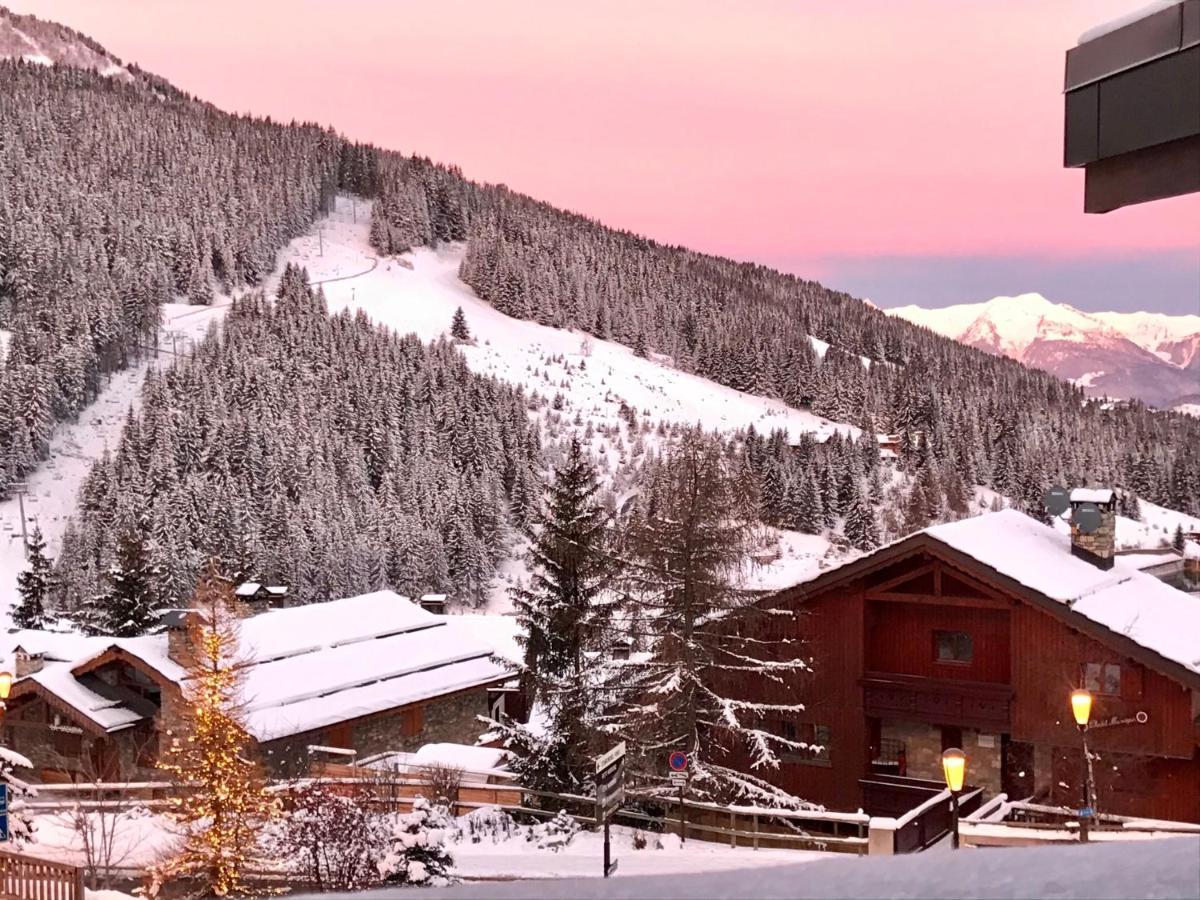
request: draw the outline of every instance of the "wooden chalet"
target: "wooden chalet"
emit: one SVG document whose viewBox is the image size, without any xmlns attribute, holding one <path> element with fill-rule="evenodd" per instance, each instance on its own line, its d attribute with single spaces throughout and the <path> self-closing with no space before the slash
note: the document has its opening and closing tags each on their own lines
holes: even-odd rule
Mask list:
<svg viewBox="0 0 1200 900">
<path fill-rule="evenodd" d="M 495 709 L 496 695 L 515 673 L 482 634 L 451 617 L 435 615 L 389 590 L 325 603 L 262 611 L 241 621 L 242 652 L 248 659 L 243 699 L 246 726 L 269 770 L 289 773 L 304 769 L 314 757 L 346 761 L 362 755 L 415 750 L 428 742 L 474 743 L 484 729 L 477 719 Z M 168 617 L 164 633 L 126 639 L 20 630 L 8 636 L 8 648 L 16 662 L 16 675 L 3 724 L 3 743 L 30 758 L 44 780 L 139 780 L 152 777 L 164 734 L 179 715 L 189 647 L 185 614 Z M 265 605 L 266 597 L 242 608 L 246 613 Z"/>
<path fill-rule="evenodd" d="M 785 755 L 779 770 L 755 772 L 804 799 L 837 809 L 892 816 L 905 809 L 904 792 L 915 802 L 942 784 L 940 753 L 952 745 L 966 750 L 969 782 L 995 794 L 1077 808 L 1081 798 L 1082 743 L 1069 708 L 1070 691 L 1085 686 L 1096 697 L 1089 738 L 1099 811 L 1200 823 L 1200 600 L 1139 570 L 1140 557 L 1117 557 L 1112 549 L 1115 514 L 1110 503 L 1101 505 L 1104 526 L 1094 534 L 1069 536 L 1011 509 L 927 529 L 779 593 L 771 602 L 800 611 L 799 622 L 786 627 L 805 641 L 813 672 L 783 689 L 762 679 L 749 686 L 747 696 L 806 703 L 806 713 L 793 719 L 762 723 L 772 731 L 819 748 Z M 730 761 L 750 771 L 750 761 L 736 749 Z M 785 637 L 777 623 L 764 627 L 764 636 Z"/>
</svg>

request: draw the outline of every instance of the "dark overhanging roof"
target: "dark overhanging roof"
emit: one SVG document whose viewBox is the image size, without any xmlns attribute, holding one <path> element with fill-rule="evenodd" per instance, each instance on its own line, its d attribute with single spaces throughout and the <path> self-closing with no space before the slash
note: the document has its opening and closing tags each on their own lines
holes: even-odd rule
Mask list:
<svg viewBox="0 0 1200 900">
<path fill-rule="evenodd" d="M 1050 615 L 1069 627 L 1105 645 L 1190 689 L 1200 691 L 1200 674 L 1075 611 L 1068 605 L 1029 587 L 971 556 L 922 531 L 836 568 L 828 570 L 810 581 L 779 591 L 772 595 L 777 600 L 809 600 L 895 562 L 923 553 L 939 559 L 1000 591 Z"/>
<path fill-rule="evenodd" d="M 1180 1 L 1078 45 L 1066 53 L 1064 166 L 1085 169 L 1085 211 L 1100 213 L 1134 204 L 1200 191 L 1200 0 Z"/>
</svg>

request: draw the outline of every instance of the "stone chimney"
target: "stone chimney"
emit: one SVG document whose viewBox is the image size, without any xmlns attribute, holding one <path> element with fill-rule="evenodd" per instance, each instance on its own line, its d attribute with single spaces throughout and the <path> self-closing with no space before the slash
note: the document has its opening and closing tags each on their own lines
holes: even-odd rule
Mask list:
<svg viewBox="0 0 1200 900">
<path fill-rule="evenodd" d="M 1088 489 L 1078 488 L 1071 491 L 1070 502 L 1072 511 L 1071 534 L 1072 554 L 1104 570 L 1113 568 L 1115 555 L 1115 534 L 1116 502 L 1115 493 L 1108 489 Z M 1098 527 L 1085 533 L 1080 527 L 1080 522 L 1088 516 L 1093 508 L 1098 512 Z"/>
<path fill-rule="evenodd" d="M 38 653 L 30 653 L 21 647 L 17 647 L 14 652 L 15 671 L 14 672 L 15 678 L 19 679 L 35 673 L 41 671 L 44 665 L 44 654 Z"/>
<path fill-rule="evenodd" d="M 163 616 L 163 622 L 167 639 L 167 655 L 171 661 L 184 668 L 190 667 L 195 661 L 194 653 L 188 627 L 193 615 L 191 610 L 174 610 Z"/>
</svg>

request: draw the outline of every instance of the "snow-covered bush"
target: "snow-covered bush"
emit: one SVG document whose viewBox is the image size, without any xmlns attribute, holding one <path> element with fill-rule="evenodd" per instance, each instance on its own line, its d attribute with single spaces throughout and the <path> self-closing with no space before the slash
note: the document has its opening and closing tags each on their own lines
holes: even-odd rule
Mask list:
<svg viewBox="0 0 1200 900">
<path fill-rule="evenodd" d="M 522 832 L 522 827 L 505 811 L 498 807 L 493 806 L 480 808 L 461 818 L 459 824 L 463 836 L 472 843 L 479 844 L 489 839 L 492 844 L 511 839 Z"/>
<path fill-rule="evenodd" d="M 564 810 L 560 810 L 553 818 L 546 822 L 530 827 L 527 836 L 527 841 L 534 842 L 539 849 L 547 849 L 556 852 L 569 845 L 580 829 L 579 823 Z"/>
<path fill-rule="evenodd" d="M 268 857 L 277 860 L 290 877 L 320 891 L 342 891 L 359 890 L 379 882 L 382 878 L 374 862 L 388 852 L 391 846 L 391 834 L 386 817 L 372 811 L 362 796 L 339 795 L 331 785 L 312 783 L 288 793 L 284 815 L 270 825 L 263 839 Z"/>
<path fill-rule="evenodd" d="M 32 764 L 25 756 L 0 746 L 0 783 L 7 784 L 10 790 L 9 803 L 9 824 L 10 840 L 17 845 L 27 844 L 35 840 L 33 823 L 25 807 L 26 798 L 37 795 L 36 789 L 12 774 L 16 768 L 32 769 Z"/>
<path fill-rule="evenodd" d="M 413 802 L 412 812 L 394 817 L 390 836 L 391 848 L 378 862 L 378 869 L 381 879 L 392 883 L 439 886 L 453 882 L 453 859 L 445 848 L 446 843 L 456 837 L 456 826 L 445 808 L 431 806 L 424 798 L 418 797 Z"/>
</svg>

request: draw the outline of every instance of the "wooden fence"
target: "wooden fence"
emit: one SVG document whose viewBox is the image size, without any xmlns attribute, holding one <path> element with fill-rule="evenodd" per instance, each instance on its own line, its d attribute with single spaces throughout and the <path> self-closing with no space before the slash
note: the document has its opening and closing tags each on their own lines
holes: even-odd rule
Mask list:
<svg viewBox="0 0 1200 900">
<path fill-rule="evenodd" d="M 0 851 L 0 897 L 24 900 L 85 900 L 84 869 L 56 863 L 7 851 Z"/>
</svg>

